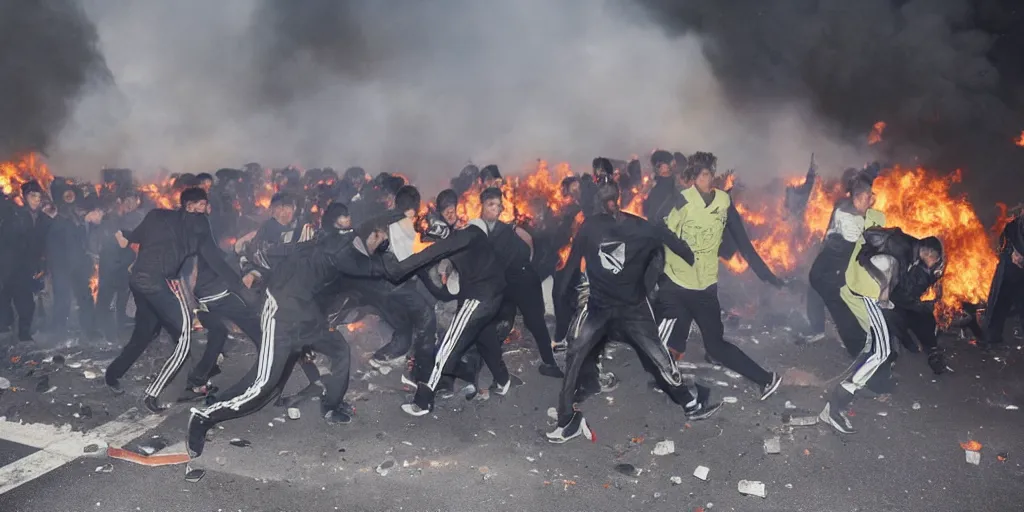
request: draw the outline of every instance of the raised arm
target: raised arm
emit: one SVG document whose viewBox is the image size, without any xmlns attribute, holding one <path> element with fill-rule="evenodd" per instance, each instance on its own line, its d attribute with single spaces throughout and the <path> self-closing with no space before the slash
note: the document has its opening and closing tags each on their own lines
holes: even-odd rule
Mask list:
<svg viewBox="0 0 1024 512">
<path fill-rule="evenodd" d="M 726 231 L 725 236 L 731 238 L 732 244 L 747 262 L 754 273 L 763 281 L 780 288 L 784 283 L 772 271 L 756 251 L 745 229 L 742 218 L 731 203 L 727 213 Z"/>
</svg>

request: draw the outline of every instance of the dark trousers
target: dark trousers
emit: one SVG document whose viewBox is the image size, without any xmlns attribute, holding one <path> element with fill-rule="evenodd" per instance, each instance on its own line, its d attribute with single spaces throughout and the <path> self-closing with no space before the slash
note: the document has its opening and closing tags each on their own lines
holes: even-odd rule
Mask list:
<svg viewBox="0 0 1024 512">
<path fill-rule="evenodd" d="M 95 306 L 89 285 L 91 272 L 84 269 L 55 269 L 51 276 L 53 299 L 52 317 L 49 323 L 51 330 L 58 332 L 66 331 L 70 317 L 72 298 L 78 307 L 79 328 L 84 333 L 94 333 L 95 321 Z"/>
<path fill-rule="evenodd" d="M 273 401 L 283 390 L 296 363 L 308 348 L 327 356 L 331 361 L 331 374 L 321 379 L 325 387 L 322 405 L 323 410 L 334 410 L 340 407 L 349 385 L 351 357 L 349 344 L 339 331 L 331 331 L 324 320 L 306 324 L 290 323 L 278 310 L 278 304 L 269 291 L 260 316 L 262 328 L 258 361 L 239 382 L 217 396 L 219 401 L 201 410 L 199 414 L 216 423 L 233 419 L 254 413 Z"/>
<path fill-rule="evenodd" d="M 1003 336 L 1007 321 L 1010 319 L 1014 310 L 1022 319 L 1021 323 L 1024 327 L 1024 276 L 1024 272 L 1010 263 L 1006 271 L 1006 276 L 1000 286 L 999 292 L 995 302 L 995 307 L 986 312 L 987 320 L 985 335 L 985 342 L 992 345 L 1003 343 Z"/>
<path fill-rule="evenodd" d="M 419 344 L 414 359 L 413 376 L 417 383 L 417 388 L 414 400 L 418 406 L 425 409 L 432 406 L 436 389 L 443 375 L 456 373 L 456 368 L 463 355 L 470 347 L 475 345 L 496 382 L 506 384 L 510 377 L 502 357 L 501 342 L 497 337 L 495 320 L 502 301 L 501 295 L 486 299 L 467 299 L 462 301 L 440 344 L 435 348 L 426 343 Z"/>
<path fill-rule="evenodd" d="M 105 266 L 101 264 L 99 272 L 99 278 L 96 302 L 96 319 L 98 326 L 109 338 L 113 339 L 121 327 L 127 323 L 127 306 L 130 292 L 129 287 L 129 274 L 125 266 Z M 113 311 L 110 310 L 113 303 Z"/>
<path fill-rule="evenodd" d="M 645 364 L 645 370 L 657 369 L 654 374 L 673 401 L 684 406 L 692 404 L 695 400 L 683 381 L 682 376 L 674 361 L 659 339 L 654 316 L 650 304 L 646 301 L 637 305 L 613 308 L 596 308 L 590 304 L 577 337 L 568 347 L 565 374 L 558 404 L 558 425 L 566 426 L 574 413 L 574 404 L 582 368 L 589 362 L 593 363 L 592 353 L 600 349 L 610 334 L 630 345 L 650 363 L 650 367 Z"/>
<path fill-rule="evenodd" d="M 938 340 L 936 334 L 936 321 L 932 313 L 897 308 L 887 312 L 885 316 L 891 336 L 909 350 L 913 352 L 919 352 L 921 347 L 928 354 L 938 351 Z M 917 341 L 912 338 L 911 333 Z"/>
<path fill-rule="evenodd" d="M 663 275 L 659 283 L 658 300 L 666 322 L 670 325 L 660 331 L 661 338 L 666 346 L 680 352 L 685 352 L 685 343 L 691 322 L 696 322 L 701 332 L 706 352 L 713 359 L 750 380 L 762 386 L 771 382 L 772 375 L 752 360 L 740 349 L 724 339 L 724 327 L 721 317 L 721 307 L 717 293 L 717 284 L 702 290 L 691 290 L 681 287 Z M 676 330 L 675 326 L 684 326 Z"/>
<path fill-rule="evenodd" d="M 398 358 L 407 355 L 414 344 L 414 340 L 433 335 L 436 331 L 436 317 L 433 305 L 418 288 L 418 282 L 414 279 L 394 289 L 383 298 L 383 304 L 380 308 L 381 317 L 391 325 L 394 331 L 390 342 L 386 344 L 375 352 L 374 358 L 386 360 Z"/>
<path fill-rule="evenodd" d="M 556 321 L 555 338 L 560 340 L 564 339 L 568 331 L 576 310 L 577 306 L 576 296 L 568 293 L 561 297 L 553 297 L 553 305 Z M 553 276 L 553 290 L 567 289 L 573 289 L 580 280 L 580 273 L 578 269 L 570 268 L 564 268 L 555 272 Z M 570 281 L 568 287 L 562 283 L 565 281 Z"/>
<path fill-rule="evenodd" d="M 31 273 L 16 268 L 0 289 L 0 327 L 11 329 L 14 323 L 14 313 L 16 309 L 18 321 L 17 330 L 20 339 L 26 340 L 32 336 L 32 323 L 35 311 L 34 291 L 36 286 L 36 282 Z"/>
<path fill-rule="evenodd" d="M 511 307 L 512 316 L 510 320 L 514 322 L 515 309 L 522 313 L 524 325 L 534 338 L 543 363 L 548 364 L 555 364 L 551 340 L 545 319 L 544 302 L 541 281 L 535 270 L 529 266 L 508 275 L 504 301 Z"/>
<path fill-rule="evenodd" d="M 153 340 L 157 338 L 161 330 L 166 331 L 177 344 L 170 358 L 166 361 L 157 377 L 145 391 L 148 396 L 157 397 L 178 372 L 190 354 L 192 329 L 192 316 L 188 306 L 183 284 L 180 280 L 167 281 L 165 288 L 155 292 L 144 293 L 132 286 L 132 291 L 136 304 L 136 312 L 134 330 L 128 343 L 111 363 L 106 372 L 107 382 L 115 382 L 124 376 Z"/>
<path fill-rule="evenodd" d="M 195 365 L 189 375 L 188 382 L 188 387 L 199 387 L 207 383 L 220 355 L 223 351 L 229 334 L 228 322 L 234 323 L 259 349 L 259 341 L 261 337 L 261 328 L 260 315 L 258 311 L 248 307 L 241 299 L 233 294 L 229 294 L 221 298 L 203 303 L 207 311 L 200 310 L 197 315 L 203 326 L 207 331 L 207 343 L 200 361 Z"/>
<path fill-rule="evenodd" d="M 812 264 L 809 274 L 809 281 L 811 288 L 807 294 L 807 317 L 812 333 L 823 333 L 825 329 L 825 314 L 826 308 L 832 316 L 836 317 L 836 310 L 840 308 L 848 310 L 839 294 L 840 289 L 845 283 L 845 271 L 849 262 L 850 254 L 843 251 L 838 251 L 825 246 L 817 256 Z"/>
</svg>

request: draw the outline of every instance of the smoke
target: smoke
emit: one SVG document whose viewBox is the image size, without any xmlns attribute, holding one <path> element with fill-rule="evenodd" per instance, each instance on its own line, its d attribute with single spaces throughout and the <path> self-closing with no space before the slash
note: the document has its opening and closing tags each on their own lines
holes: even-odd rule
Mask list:
<svg viewBox="0 0 1024 512">
<path fill-rule="evenodd" d="M 66 121 L 75 99 L 86 84 L 99 82 L 108 77 L 104 62 L 96 47 L 97 37 L 95 28 L 74 0 L 51 0 L 35 2 L 0 2 L 0 120 L 0 161 L 13 153 L 45 150 Z"/>
<path fill-rule="evenodd" d="M 979 183 L 1014 171 L 1024 160 L 1012 141 L 1024 128 L 1024 65 L 1024 16 L 1015 0 L 798 0 L 782 2 L 739 1 L 725 2 L 676 2 L 669 0 L 639 0 L 670 36 L 700 36 L 702 52 L 728 100 L 743 109 L 783 101 L 801 101 L 845 139 L 864 135 L 876 121 L 887 121 L 882 148 L 894 159 L 918 158 L 923 162 L 945 168 L 964 167 L 966 179 Z"/>
<path fill-rule="evenodd" d="M 294 2 L 231 0 L 213 2 L 126 2 L 91 0 L 84 5 L 99 29 L 102 48 L 118 87 L 97 88 L 85 97 L 54 152 L 55 165 L 72 166 L 90 177 L 100 166 L 128 166 L 143 174 L 165 169 L 192 172 L 257 161 L 266 166 L 363 166 L 371 170 L 399 171 L 429 187 L 449 178 L 468 161 L 500 164 L 508 173 L 541 158 L 586 167 L 594 156 L 624 157 L 636 152 L 644 159 L 655 146 L 687 152 L 706 149 L 719 154 L 722 168 L 736 167 L 746 180 L 804 171 L 811 150 L 823 164 L 838 167 L 867 159 L 855 145 L 824 128 L 807 105 L 797 100 L 740 106 L 722 90 L 695 37 L 666 33 L 631 1 L 555 2 L 528 0 L 513 2 L 348 2 L 325 0 Z"/>
</svg>

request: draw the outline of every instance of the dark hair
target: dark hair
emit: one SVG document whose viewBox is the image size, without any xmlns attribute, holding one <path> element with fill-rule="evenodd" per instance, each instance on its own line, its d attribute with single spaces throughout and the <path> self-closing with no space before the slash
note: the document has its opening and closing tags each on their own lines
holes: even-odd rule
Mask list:
<svg viewBox="0 0 1024 512">
<path fill-rule="evenodd" d="M 351 180 L 365 180 L 366 172 L 362 167 L 357 166 L 348 168 L 344 173 L 344 178 Z"/>
<path fill-rule="evenodd" d="M 847 190 L 851 198 L 854 198 L 864 193 L 870 193 L 872 190 L 872 182 L 864 177 L 860 176 L 856 176 L 853 180 L 847 183 Z"/>
<path fill-rule="evenodd" d="M 361 239 L 365 241 L 372 233 L 380 231 L 387 233 L 389 224 L 391 220 L 390 215 L 380 215 L 365 221 L 356 228 L 355 231 L 356 235 Z"/>
<path fill-rule="evenodd" d="M 350 216 L 348 208 L 344 203 L 338 202 L 333 202 L 326 208 L 321 221 L 321 225 L 326 229 L 332 229 L 338 218 L 343 217 L 348 217 Z"/>
<path fill-rule="evenodd" d="M 610 180 L 601 182 L 598 186 L 594 198 L 596 207 L 598 211 L 604 211 L 606 203 L 614 200 L 617 205 L 620 195 L 620 191 L 616 182 Z"/>
<path fill-rule="evenodd" d="M 716 172 L 717 166 L 717 157 L 713 154 L 709 152 L 696 152 L 687 159 L 687 167 L 683 175 L 689 179 L 694 179 L 699 175 L 701 170 L 708 169 L 712 175 Z"/>
<path fill-rule="evenodd" d="M 270 207 L 272 208 L 280 206 L 290 206 L 294 208 L 298 208 L 298 198 L 293 194 L 286 192 L 280 192 L 273 195 L 270 202 Z"/>
<path fill-rule="evenodd" d="M 435 202 L 438 212 L 442 212 L 449 207 L 458 205 L 458 196 L 454 190 L 451 189 L 447 189 L 440 192 L 437 196 Z"/>
<path fill-rule="evenodd" d="M 198 185 L 198 181 L 195 175 L 191 173 L 185 173 L 178 176 L 174 181 L 174 186 L 187 188 L 194 187 Z"/>
<path fill-rule="evenodd" d="M 405 184 L 405 180 L 399 176 L 387 175 L 381 179 L 381 191 L 391 195 L 396 196 L 399 191 Z"/>
<path fill-rule="evenodd" d="M 652 153 L 651 158 L 651 165 L 657 168 L 661 164 L 671 165 L 673 159 L 673 155 L 667 151 L 663 150 L 657 150 Z"/>
<path fill-rule="evenodd" d="M 479 195 L 481 206 L 486 202 L 493 199 L 502 199 L 502 193 L 500 189 L 495 187 L 491 187 L 484 189 Z"/>
<path fill-rule="evenodd" d="M 201 183 L 203 181 L 214 181 L 214 176 L 209 173 L 205 172 L 204 172 L 197 175 L 196 178 L 197 183 Z"/>
<path fill-rule="evenodd" d="M 498 179 L 502 178 L 502 176 L 497 165 L 491 164 L 484 167 L 480 170 L 479 178 L 482 183 L 487 181 L 491 179 Z"/>
<path fill-rule="evenodd" d="M 35 180 L 31 180 L 21 185 L 21 192 L 22 196 L 26 196 L 31 193 L 38 193 L 43 194 L 43 190 L 40 184 Z"/>
<path fill-rule="evenodd" d="M 592 167 L 595 173 L 599 171 L 603 172 L 610 175 L 614 173 L 614 170 L 610 160 L 604 157 L 598 157 L 593 159 L 592 163 Z"/>
<path fill-rule="evenodd" d="M 570 189 L 573 184 L 580 183 L 579 177 L 575 176 L 568 176 L 563 178 L 560 184 L 562 196 L 568 196 L 570 192 Z"/>
<path fill-rule="evenodd" d="M 189 204 L 198 202 L 208 200 L 208 195 L 204 189 L 196 187 L 190 187 L 185 189 L 180 193 L 179 200 L 181 207 L 184 208 Z"/>
<path fill-rule="evenodd" d="M 933 236 L 928 237 L 924 238 L 919 241 L 919 249 L 925 249 L 934 251 L 938 255 L 940 259 L 943 257 L 944 250 L 941 241 L 937 237 Z"/>
<path fill-rule="evenodd" d="M 687 159 L 686 155 L 679 151 L 673 153 L 673 158 L 677 167 L 681 167 L 686 165 Z"/>
<path fill-rule="evenodd" d="M 416 186 L 406 185 L 401 187 L 395 195 L 395 210 L 399 212 L 404 212 L 410 210 L 418 211 L 421 203 L 421 196 Z"/>
</svg>

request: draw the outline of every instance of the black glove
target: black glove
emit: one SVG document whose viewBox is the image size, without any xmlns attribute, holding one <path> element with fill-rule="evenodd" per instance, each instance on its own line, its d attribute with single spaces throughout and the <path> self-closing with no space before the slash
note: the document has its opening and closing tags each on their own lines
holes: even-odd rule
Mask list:
<svg viewBox="0 0 1024 512">
<path fill-rule="evenodd" d="M 695 255 L 691 249 L 688 246 L 685 252 L 676 254 L 683 259 L 686 263 L 692 266 L 695 264 Z"/>
<path fill-rule="evenodd" d="M 447 238 L 452 230 L 444 220 L 434 218 L 436 219 L 430 219 L 430 223 L 424 235 L 430 239 L 439 240 Z"/>
</svg>

